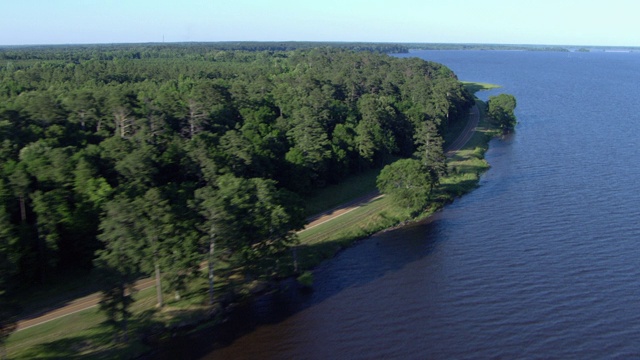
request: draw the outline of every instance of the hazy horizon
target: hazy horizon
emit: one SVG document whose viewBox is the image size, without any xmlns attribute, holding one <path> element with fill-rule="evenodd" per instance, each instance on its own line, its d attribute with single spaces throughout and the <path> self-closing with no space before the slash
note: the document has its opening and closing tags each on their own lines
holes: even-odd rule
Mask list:
<svg viewBox="0 0 640 360">
<path fill-rule="evenodd" d="M 327 43 L 334 43 L 338 44 L 342 43 L 369 44 L 386 44 L 409 45 L 415 44 L 426 45 L 451 45 L 488 46 L 507 47 L 511 46 L 518 47 L 546 47 L 569 48 L 611 48 L 640 49 L 640 46 L 614 45 L 566 44 L 561 44 L 503 43 L 441 42 L 415 42 L 371 41 L 349 41 L 317 40 L 312 41 L 298 40 L 226 40 L 222 41 L 175 41 L 171 42 L 165 41 L 135 42 L 126 42 L 78 43 L 22 44 L 6 45 L 8 44 L 0 44 L 0 47 L 45 47 L 49 46 L 53 47 L 58 46 L 107 46 L 130 45 L 148 45 L 163 44 L 167 45 L 176 44 L 208 44 L 231 43 L 314 43 L 322 44 Z"/>
<path fill-rule="evenodd" d="M 321 2 L 296 2 L 292 0 L 237 0 L 232 2 L 197 0 L 186 0 L 179 3 L 167 0 L 116 0 L 108 1 L 64 0 L 24 0 L 3 5 L 4 18 L 0 26 L 0 45 L 60 45 L 197 42 L 289 42 L 341 42 L 469 44 L 640 47 L 640 39 L 635 28 L 635 10 L 639 6 L 631 0 L 594 0 L 557 2 L 550 0 L 541 0 L 534 3 L 516 3 L 506 0 L 489 0 L 482 2 L 470 2 L 462 0 L 436 1 L 398 0 L 391 5 L 384 0 L 329 0 Z"/>
</svg>

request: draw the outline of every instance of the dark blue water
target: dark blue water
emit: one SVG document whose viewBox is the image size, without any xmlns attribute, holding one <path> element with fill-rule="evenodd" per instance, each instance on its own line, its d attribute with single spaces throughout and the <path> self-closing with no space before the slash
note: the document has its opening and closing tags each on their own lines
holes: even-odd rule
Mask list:
<svg viewBox="0 0 640 360">
<path fill-rule="evenodd" d="M 347 250 L 315 271 L 315 292 L 306 295 L 293 292 L 266 299 L 251 310 L 249 318 L 256 323 L 253 331 L 205 357 L 213 359 L 352 359 L 406 358 L 423 359 L 566 358 L 640 358 L 640 118 L 640 53 L 576 53 L 461 51 L 424 52 L 408 54 L 443 63 L 453 69 L 462 80 L 496 83 L 504 88 L 480 96 L 506 92 L 515 95 L 518 100 L 516 133 L 506 139 L 493 141 L 486 156 L 492 167 L 482 178 L 479 188 L 455 202 L 429 221 L 377 235 Z"/>
</svg>

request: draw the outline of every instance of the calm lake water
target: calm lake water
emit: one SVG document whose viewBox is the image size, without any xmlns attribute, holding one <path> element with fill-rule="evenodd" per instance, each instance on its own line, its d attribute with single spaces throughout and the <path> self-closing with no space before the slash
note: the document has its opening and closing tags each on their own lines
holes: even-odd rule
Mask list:
<svg viewBox="0 0 640 360">
<path fill-rule="evenodd" d="M 487 51 L 423 51 L 407 54 L 446 64 L 463 80 L 501 84 L 503 89 L 484 93 L 481 97 L 504 92 L 515 95 L 519 104 L 516 111 L 519 123 L 513 136 L 492 142 L 487 158 L 492 167 L 482 178 L 479 188 L 453 203 L 428 221 L 374 236 L 345 251 L 316 270 L 315 291 L 307 295 L 294 291 L 264 299 L 244 313 L 244 321 L 254 324 L 251 331 L 234 340 L 230 345 L 212 352 L 205 337 L 181 345 L 182 350 L 198 348 L 193 354 L 208 359 L 370 359 L 393 358 L 410 359 L 567 358 L 640 358 L 640 122 L 640 53 L 566 53 Z"/>
</svg>

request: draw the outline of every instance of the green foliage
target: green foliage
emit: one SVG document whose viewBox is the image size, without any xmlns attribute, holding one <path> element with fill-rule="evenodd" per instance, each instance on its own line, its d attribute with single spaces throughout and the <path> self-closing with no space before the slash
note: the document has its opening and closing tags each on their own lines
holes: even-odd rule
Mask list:
<svg viewBox="0 0 640 360">
<path fill-rule="evenodd" d="M 441 65 L 416 59 L 398 59 L 379 53 L 405 51 L 404 46 L 355 43 L 323 47 L 307 43 L 240 43 L 12 48 L 0 51 L 0 107 L 0 263 L 3 283 L 13 285 L 51 282 L 56 273 L 96 270 L 110 275 L 104 285 L 105 307 L 113 324 L 124 325 L 129 305 L 125 290 L 137 276 L 148 275 L 157 269 L 164 291 L 183 292 L 189 278 L 200 275 L 199 264 L 206 259 L 212 264 L 223 261 L 226 269 L 215 276 L 276 277 L 291 273 L 290 247 L 299 244 L 295 231 L 305 223 L 300 197 L 400 158 L 418 154 L 419 165 L 428 169 L 426 178 L 408 167 L 403 181 L 417 190 L 399 197 L 410 207 L 419 207 L 443 172 L 440 134 L 466 115 L 470 97 L 449 69 Z M 372 50 L 360 52 L 345 49 Z"/>
<path fill-rule="evenodd" d="M 313 275 L 310 271 L 306 271 L 299 276 L 297 278 L 298 283 L 305 287 L 309 287 L 308 288 L 312 287 L 314 279 Z"/>
<path fill-rule="evenodd" d="M 439 134 L 436 125 L 432 122 L 423 122 L 417 126 L 415 134 L 415 142 L 417 146 L 416 156 L 420 159 L 424 169 L 428 176 L 430 181 L 431 191 L 434 185 L 439 184 L 441 177 L 447 175 L 447 170 L 446 157 L 443 148 L 444 142 L 442 138 Z"/>
<path fill-rule="evenodd" d="M 217 210 L 208 209 L 208 212 L 216 211 L 213 220 L 217 236 L 229 249 L 240 254 L 241 264 L 251 272 L 257 274 L 268 274 L 277 268 L 280 256 L 290 245 L 295 244 L 296 238 L 292 231 L 301 228 L 304 223 L 303 212 L 299 203 L 292 199 L 292 195 L 283 190 L 278 190 L 273 182 L 259 178 L 249 179 L 238 178 L 230 175 L 225 175 L 218 178 L 216 194 L 211 206 Z"/>
<path fill-rule="evenodd" d="M 512 131 L 517 123 L 514 111 L 516 107 L 516 100 L 513 95 L 505 94 L 499 94 L 501 95 L 489 97 L 487 104 L 488 108 L 487 115 L 493 119 L 498 125 L 501 130 L 505 133 Z"/>
<path fill-rule="evenodd" d="M 9 299 L 9 288 L 11 278 L 16 274 L 17 264 L 16 262 L 17 258 L 17 238 L 14 232 L 14 228 L 10 222 L 9 215 L 4 206 L 0 205 L 0 358 L 6 358 L 5 347 L 6 341 L 10 334 L 14 332 L 17 326 L 16 322 L 17 308 L 13 302 Z M 8 196 L 8 192 L 1 180 L 0 183 L 0 199 Z"/>
<path fill-rule="evenodd" d="M 428 174 L 428 170 L 419 160 L 411 159 L 401 159 L 383 168 L 377 180 L 378 189 L 383 193 L 389 196 L 400 206 L 415 210 L 420 210 L 426 205 L 431 195 L 432 181 Z"/>
<path fill-rule="evenodd" d="M 386 97 L 378 97 L 369 94 L 361 96 L 358 102 L 358 109 L 362 117 L 356 128 L 356 132 L 355 145 L 362 158 L 366 161 L 372 162 L 376 157 L 381 159 L 397 151 L 398 145 L 394 130 L 399 129 L 400 118 L 390 99 Z"/>
<path fill-rule="evenodd" d="M 501 87 L 498 85 L 486 83 L 472 82 L 463 81 L 462 83 L 464 87 L 469 93 L 474 94 L 480 91 L 488 90 L 497 88 Z"/>
</svg>

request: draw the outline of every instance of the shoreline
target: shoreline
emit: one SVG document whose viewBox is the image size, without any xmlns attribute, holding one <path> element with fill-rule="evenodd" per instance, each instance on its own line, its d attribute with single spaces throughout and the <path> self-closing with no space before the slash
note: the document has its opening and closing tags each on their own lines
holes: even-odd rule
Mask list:
<svg viewBox="0 0 640 360">
<path fill-rule="evenodd" d="M 234 317 L 239 315 L 234 312 L 241 311 L 252 304 L 279 292 L 295 290 L 303 292 L 308 291 L 313 291 L 313 285 L 308 287 L 299 283 L 295 275 L 284 278 L 266 281 L 260 289 L 241 299 L 221 309 L 216 315 L 224 317 L 216 322 L 211 322 L 212 318 L 205 319 L 171 329 L 166 329 L 171 332 L 169 341 L 162 341 L 152 344 L 158 347 L 142 357 L 146 359 L 160 354 L 164 354 L 173 347 L 174 343 L 197 342 L 197 338 L 207 337 L 209 347 L 204 354 L 229 345 L 227 336 L 219 334 L 226 331 L 225 327 L 234 322 Z M 338 249 L 328 258 L 306 270 L 313 274 L 321 264 L 335 257 L 348 248 L 355 246 L 361 242 L 369 240 L 376 235 L 399 229 L 410 225 L 432 220 L 436 214 L 444 210 L 447 205 L 476 188 L 479 181 L 479 173 L 474 185 L 461 193 L 449 194 L 450 197 L 433 202 L 430 207 L 414 217 L 364 236 L 351 239 L 343 246 Z M 450 161 L 461 151 L 465 150 L 473 137 L 482 137 L 477 141 L 481 149 L 481 158 L 485 163 L 484 154 L 488 149 L 490 141 L 499 135 L 497 128 L 490 125 L 484 114 L 483 110 L 478 109 L 479 113 L 479 122 L 473 129 L 468 139 L 457 149 L 451 149 L 447 151 L 447 156 Z M 256 325 L 249 325 L 239 334 L 232 334 L 234 339 L 243 336 L 252 330 Z M 482 172 L 489 169 L 488 163 Z M 476 100 L 476 108 L 481 100 Z M 239 331 L 234 328 L 234 333 Z M 478 149 L 477 145 L 474 150 Z"/>
<path fill-rule="evenodd" d="M 470 175 L 475 177 L 472 186 L 468 186 L 462 190 L 456 187 L 448 188 L 448 184 L 443 184 L 429 207 L 416 216 L 390 223 L 385 226 L 358 234 L 340 242 L 330 253 L 318 254 L 323 258 L 315 264 L 301 269 L 300 273 L 266 281 L 254 281 L 236 293 L 222 293 L 217 304 L 212 306 L 198 306 L 186 309 L 175 307 L 167 307 L 168 312 L 185 313 L 191 313 L 186 320 L 178 314 L 174 321 L 161 321 L 152 326 L 141 328 L 127 348 L 133 351 L 124 353 L 145 357 L 151 357 L 163 349 L 172 345 L 174 338 L 189 338 L 207 329 L 215 329 L 227 323 L 232 316 L 244 306 L 283 289 L 283 287 L 293 287 L 301 291 L 310 291 L 298 283 L 296 277 L 301 273 L 315 271 L 321 263 L 334 257 L 345 249 L 370 238 L 376 234 L 390 231 L 418 222 L 427 220 L 457 198 L 471 191 L 476 187 L 479 180 L 479 174 L 489 168 L 484 159 L 484 153 L 487 149 L 490 141 L 496 134 L 485 117 L 479 115 L 479 123 L 469 131 L 468 137 L 458 149 L 452 149 L 451 144 L 447 150 L 448 163 L 455 173 L 449 177 L 464 176 L 464 172 L 458 174 L 457 167 L 460 162 L 481 160 L 485 165 L 479 167 L 481 171 Z M 477 99 L 475 107 L 481 106 L 485 103 Z M 362 207 L 366 210 L 370 202 Z M 325 244 L 331 240 L 322 240 Z M 323 224 L 316 224 L 320 229 Z M 334 224 L 333 228 L 341 228 Z M 146 350 L 139 349 L 142 345 Z M 452 145 L 459 141 L 455 140 Z M 484 110 L 478 113 L 483 114 Z M 466 131 L 462 130 L 461 135 Z"/>
</svg>

